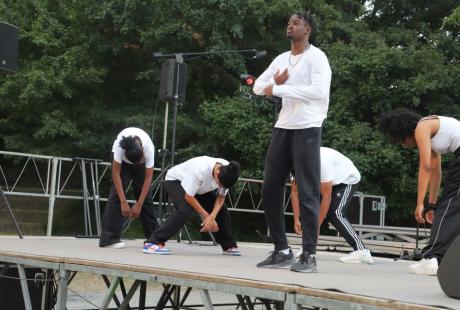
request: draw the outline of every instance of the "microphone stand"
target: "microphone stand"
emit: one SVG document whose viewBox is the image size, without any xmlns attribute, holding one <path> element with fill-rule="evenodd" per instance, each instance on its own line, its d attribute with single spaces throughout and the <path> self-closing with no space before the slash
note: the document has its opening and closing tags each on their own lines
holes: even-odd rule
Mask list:
<svg viewBox="0 0 460 310">
<path fill-rule="evenodd" d="M 154 52 L 152 55 L 153 58 L 160 59 L 162 58 L 167 59 L 176 59 L 176 62 L 181 63 L 183 62 L 185 58 L 190 57 L 199 57 L 203 56 L 220 54 L 241 53 L 253 53 L 256 59 L 258 55 L 262 55 L 265 53 L 259 52 L 255 49 L 242 49 L 240 50 L 231 50 L 217 51 L 199 52 L 183 53 L 179 53 L 163 54 L 159 52 Z"/>
</svg>

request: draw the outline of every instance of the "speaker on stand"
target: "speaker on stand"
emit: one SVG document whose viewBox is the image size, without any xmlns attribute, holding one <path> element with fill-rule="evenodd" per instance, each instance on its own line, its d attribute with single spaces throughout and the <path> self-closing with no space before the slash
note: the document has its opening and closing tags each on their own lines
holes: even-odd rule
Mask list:
<svg viewBox="0 0 460 310">
<path fill-rule="evenodd" d="M 164 102 L 173 102 L 176 100 L 185 98 L 187 77 L 187 64 L 183 62 L 179 62 L 174 59 L 167 59 L 162 63 L 161 70 L 161 74 L 159 92 L 159 101 Z"/>
</svg>

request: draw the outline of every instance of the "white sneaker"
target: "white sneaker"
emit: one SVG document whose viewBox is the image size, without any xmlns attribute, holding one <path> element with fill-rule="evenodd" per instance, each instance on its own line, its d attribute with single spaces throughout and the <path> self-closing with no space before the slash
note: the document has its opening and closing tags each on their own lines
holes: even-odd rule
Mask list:
<svg viewBox="0 0 460 310">
<path fill-rule="evenodd" d="M 348 263 L 360 263 L 373 264 L 373 259 L 369 250 L 368 249 L 364 249 L 362 250 L 358 250 L 351 252 L 348 254 L 339 258 L 341 262 Z"/>
<path fill-rule="evenodd" d="M 120 241 L 121 242 L 117 242 L 103 247 L 108 248 L 121 249 L 125 247 L 125 243 Z"/>
<path fill-rule="evenodd" d="M 426 275 L 435 276 L 437 275 L 438 266 L 438 262 L 436 258 L 430 258 L 432 259 L 425 258 L 416 263 L 413 264 L 408 267 L 410 273 L 422 275 Z"/>
</svg>

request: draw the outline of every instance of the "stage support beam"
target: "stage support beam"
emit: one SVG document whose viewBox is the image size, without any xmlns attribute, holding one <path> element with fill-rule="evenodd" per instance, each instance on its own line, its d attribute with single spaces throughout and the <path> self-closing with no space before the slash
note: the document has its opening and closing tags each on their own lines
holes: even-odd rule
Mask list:
<svg viewBox="0 0 460 310">
<path fill-rule="evenodd" d="M 301 305 L 300 305 L 296 303 L 296 294 L 291 293 L 287 293 L 284 307 L 285 310 L 300 310 L 302 309 Z"/>
<path fill-rule="evenodd" d="M 26 310 L 32 310 L 31 298 L 30 297 L 25 270 L 24 265 L 20 264 L 17 264 L 18 272 L 20 279 L 21 286 L 22 290 L 25 307 Z"/>
<path fill-rule="evenodd" d="M 57 172 L 58 162 L 58 158 L 54 157 L 53 156 L 52 162 L 51 181 L 49 193 L 50 194 L 49 199 L 48 221 L 47 224 L 47 231 L 46 235 L 49 236 L 53 235 L 52 234 L 52 230 L 54 213 L 54 208 L 56 197 L 56 193 L 57 191 L 56 186 Z"/>
<path fill-rule="evenodd" d="M 128 308 L 130 300 L 131 300 L 134 294 L 138 288 L 141 283 L 141 281 L 139 280 L 135 280 L 135 281 L 128 292 L 126 296 L 121 304 L 119 308 L 119 310 L 124 310 Z"/>
<path fill-rule="evenodd" d="M 108 309 L 109 306 L 112 299 L 115 294 L 117 288 L 121 280 L 121 277 L 115 277 L 115 278 L 111 283 L 106 295 L 100 308 L 101 310 L 105 310 Z"/>
<path fill-rule="evenodd" d="M 56 309 L 66 309 L 67 295 L 68 284 L 69 276 L 69 271 L 65 269 L 63 264 L 59 265 L 59 278 L 57 296 Z"/>
<path fill-rule="evenodd" d="M 200 289 L 199 291 L 202 299 L 203 304 L 206 310 L 212 310 L 214 309 L 213 306 L 208 290 L 204 289 Z"/>
</svg>

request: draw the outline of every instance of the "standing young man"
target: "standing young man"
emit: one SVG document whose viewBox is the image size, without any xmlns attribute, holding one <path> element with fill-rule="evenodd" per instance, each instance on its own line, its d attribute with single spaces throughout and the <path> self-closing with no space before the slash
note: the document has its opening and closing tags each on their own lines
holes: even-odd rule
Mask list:
<svg viewBox="0 0 460 310">
<path fill-rule="evenodd" d="M 287 36 L 291 41 L 291 50 L 276 57 L 264 73 L 255 81 L 254 92 L 259 95 L 282 97 L 282 106 L 278 120 L 273 129 L 271 142 L 266 157 L 262 196 L 266 219 L 274 245 L 274 250 L 269 257 L 257 264 L 258 267 L 266 267 L 277 268 L 291 265 L 291 271 L 302 272 L 317 272 L 315 256 L 318 230 L 318 216 L 320 196 L 320 147 L 322 122 L 326 118 L 329 104 L 329 96 L 331 77 L 331 71 L 327 57 L 321 50 L 309 43 L 309 38 L 314 29 L 314 18 L 307 12 L 297 12 L 292 15 L 287 25 Z M 302 247 L 303 251 L 296 263 L 286 238 L 283 205 L 283 190 L 291 167 L 295 172 L 299 186 L 300 210 L 302 222 Z"/>
<path fill-rule="evenodd" d="M 113 145 L 112 150 L 113 159 L 112 164 L 112 176 L 113 184 L 109 194 L 107 205 L 102 220 L 102 229 L 99 243 L 99 247 L 122 248 L 126 245 L 120 240 L 122 227 L 125 219 L 134 219 L 140 217 L 145 237 L 148 238 L 158 225 L 155 214 L 154 207 L 150 194 L 150 187 L 153 175 L 154 157 L 155 148 L 152 141 L 146 132 L 138 128 L 131 127 L 123 130 L 119 133 Z M 136 202 L 132 207 L 128 204 L 125 192 L 132 181 Z"/>
<path fill-rule="evenodd" d="M 212 232 L 217 242 L 222 248 L 224 255 L 240 256 L 240 252 L 232 235 L 230 215 L 224 204 L 228 189 L 234 185 L 238 179 L 240 171 L 240 166 L 238 162 L 234 161 L 229 162 L 224 159 L 205 156 L 199 156 L 191 159 L 168 170 L 165 179 L 165 187 L 170 199 L 177 208 L 158 229 L 154 231 L 143 248 L 143 253 L 164 255 L 170 254 L 170 250 L 165 247 L 165 242 L 178 232 L 195 211 L 201 216 L 202 220 L 200 232 Z"/>
<path fill-rule="evenodd" d="M 339 152 L 330 148 L 325 147 L 321 147 L 320 151 L 321 161 L 321 182 L 320 189 L 321 197 L 319 219 L 319 227 L 325 219 L 332 224 L 354 250 L 354 251 L 339 259 L 345 263 L 361 263 L 372 264 L 373 260 L 370 252 L 363 243 L 361 239 L 356 233 L 347 218 L 346 211 L 351 202 L 354 193 L 358 187 L 361 177 L 360 173 L 351 160 Z M 302 234 L 302 228 L 300 220 L 299 208 L 298 189 L 294 178 L 291 182 L 291 200 L 294 217 L 294 229 L 297 234 Z"/>
</svg>

